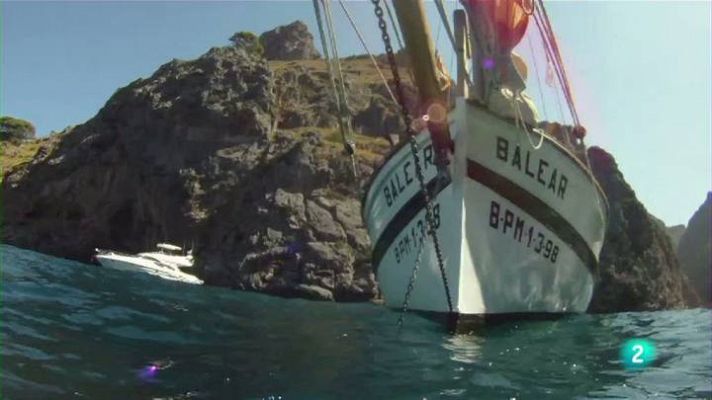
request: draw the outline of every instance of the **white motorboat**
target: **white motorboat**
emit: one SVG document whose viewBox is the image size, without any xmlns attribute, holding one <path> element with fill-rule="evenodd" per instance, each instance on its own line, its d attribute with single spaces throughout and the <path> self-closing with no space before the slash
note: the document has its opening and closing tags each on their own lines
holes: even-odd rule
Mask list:
<svg viewBox="0 0 712 400">
<path fill-rule="evenodd" d="M 125 271 L 147 273 L 165 279 L 195 284 L 201 284 L 204 282 L 194 275 L 185 272 L 193 267 L 193 258 L 191 253 L 184 255 L 181 247 L 165 243 L 159 243 L 155 252 L 144 252 L 133 255 L 110 250 L 106 250 L 96 249 L 95 259 L 101 265 L 108 268 Z"/>
</svg>

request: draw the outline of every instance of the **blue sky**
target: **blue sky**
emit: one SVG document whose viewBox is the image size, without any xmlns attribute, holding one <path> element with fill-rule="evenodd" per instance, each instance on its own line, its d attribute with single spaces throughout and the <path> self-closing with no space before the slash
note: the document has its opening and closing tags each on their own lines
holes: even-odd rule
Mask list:
<svg viewBox="0 0 712 400">
<path fill-rule="evenodd" d="M 712 110 L 710 1 L 557 1 L 546 3 L 572 83 L 581 120 L 588 130 L 587 143 L 600 145 L 614 154 L 625 176 L 649 211 L 669 224 L 686 223 L 712 186 L 710 109 Z M 92 117 L 117 88 L 151 74 L 157 67 L 173 58 L 186 59 L 197 57 L 211 47 L 226 45 L 232 33 L 243 30 L 259 33 L 300 18 L 306 22 L 316 34 L 311 1 L 260 1 L 184 2 L 70 2 L 2 1 L 2 57 L 0 73 L 0 113 L 32 120 L 41 136 Z M 354 1 L 348 3 L 373 51 L 383 52 L 370 2 Z M 339 9 L 335 7 L 341 54 L 363 53 Z M 451 60 L 443 32 L 438 41 L 448 65 Z M 556 118 L 558 110 L 549 103 L 546 113 Z M 529 81 L 533 97 L 538 100 L 535 82 Z M 437 20 L 433 18 L 433 32 L 439 31 Z"/>
</svg>

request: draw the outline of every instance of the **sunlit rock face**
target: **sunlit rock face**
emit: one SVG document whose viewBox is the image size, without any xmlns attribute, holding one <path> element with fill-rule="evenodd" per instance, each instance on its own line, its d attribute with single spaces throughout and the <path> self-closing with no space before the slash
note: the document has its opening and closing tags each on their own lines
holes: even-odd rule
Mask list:
<svg viewBox="0 0 712 400">
<path fill-rule="evenodd" d="M 685 307 L 684 291 L 685 283 L 674 249 L 664 227 L 656 223 L 636 197 L 634 191 L 626 181 L 612 155 L 597 147 L 592 147 L 588 153 L 594 174 L 604 190 L 609 202 L 609 217 L 607 233 L 600 257 L 600 275 L 589 310 L 593 312 L 608 312 L 650 310 Z"/>
<path fill-rule="evenodd" d="M 171 239 L 181 244 L 192 239 L 188 233 L 206 218 L 206 204 L 202 197 L 206 185 L 214 179 L 234 183 L 236 172 L 221 164 L 219 150 L 234 146 L 258 146 L 267 139 L 270 131 L 272 99 L 270 71 L 264 60 L 235 47 L 213 48 L 198 59 L 190 61 L 174 60 L 162 66 L 151 77 L 137 80 L 116 92 L 94 118 L 66 132 L 53 147 L 37 154 L 32 162 L 9 172 L 3 184 L 5 224 L 2 234 L 4 241 L 62 256 L 87 260 L 95 246 L 137 251 L 145 249 L 158 241 Z"/>
<path fill-rule="evenodd" d="M 162 240 L 194 248 L 198 273 L 207 283 L 276 294 L 330 300 L 368 300 L 378 294 L 369 261 L 370 244 L 360 216 L 359 188 L 388 149 L 387 141 L 374 139 L 357 164 L 362 180 L 355 181 L 336 132 L 328 99 L 315 104 L 295 93 L 312 91 L 315 98 L 327 97 L 328 76 L 309 67 L 276 71 L 250 41 L 243 40 L 231 46 L 213 48 L 195 60 L 168 62 L 151 75 L 117 90 L 95 117 L 61 135 L 51 146 L 36 154 L 31 162 L 9 171 L 3 183 L 3 217 L 2 242 L 87 262 L 96 247 L 131 252 L 144 251 Z M 352 104 L 367 108 L 368 86 L 364 84 Z"/>
</svg>

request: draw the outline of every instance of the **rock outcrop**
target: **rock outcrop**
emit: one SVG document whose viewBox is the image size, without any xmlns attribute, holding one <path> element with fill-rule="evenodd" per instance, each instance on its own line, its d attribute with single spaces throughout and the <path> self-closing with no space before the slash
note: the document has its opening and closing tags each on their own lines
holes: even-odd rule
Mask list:
<svg viewBox="0 0 712 400">
<path fill-rule="evenodd" d="M 711 256 L 712 240 L 712 231 L 710 225 L 712 222 L 712 192 L 708 192 L 706 200 L 694 214 L 689 221 L 688 226 L 681 238 L 678 247 L 678 256 L 683 270 L 697 294 L 707 306 L 712 306 L 712 260 Z"/>
<path fill-rule="evenodd" d="M 294 138 L 295 133 L 280 131 L 262 153 L 264 160 L 255 164 L 241 180 L 241 184 L 227 193 L 229 201 L 212 207 L 212 215 L 206 221 L 207 229 L 202 229 L 196 254 L 201 261 L 202 275 L 208 283 L 227 284 L 233 287 L 282 295 L 347 301 L 371 299 L 377 291 L 368 256 L 369 241 L 360 217 L 360 203 L 354 199 L 356 192 L 348 187 L 350 167 L 340 154 L 339 145 L 324 139 L 319 133 L 310 130 Z M 360 165 L 363 173 L 369 172 L 367 165 Z"/>
<path fill-rule="evenodd" d="M 612 156 L 600 148 L 594 147 L 588 151 L 593 172 L 607 196 L 609 203 L 609 220 L 606 238 L 600 256 L 600 280 L 596 288 L 589 310 L 593 312 L 631 311 L 679 308 L 686 306 L 684 295 L 684 279 L 672 244 L 664 229 L 648 213 L 643 205 L 637 200 L 634 192 L 624 178 Z"/>
<path fill-rule="evenodd" d="M 307 26 L 304 22 L 298 20 L 287 25 L 280 26 L 263 34 L 258 38 L 263 47 L 265 57 L 270 60 L 303 60 L 318 59 L 320 55 L 314 46 L 314 39 Z"/>
<path fill-rule="evenodd" d="M 324 66 L 323 61 L 313 62 L 292 62 L 274 65 L 275 77 L 276 109 L 275 113 L 277 126 L 283 129 L 291 129 L 307 127 L 314 127 L 331 129 L 337 126 L 338 109 L 335 104 L 334 95 L 330 85 L 328 72 Z M 351 59 L 343 62 L 346 89 L 348 93 L 348 104 L 354 131 L 364 135 L 376 137 L 385 137 L 389 134 L 396 134 L 404 132 L 404 125 L 394 103 L 390 98 L 383 84 L 375 74 L 369 61 L 365 59 Z M 403 86 L 410 101 L 408 105 L 414 110 L 415 89 L 409 84 L 404 82 Z"/>
<path fill-rule="evenodd" d="M 4 241 L 62 256 L 87 260 L 94 247 L 112 247 L 131 251 L 144 250 L 149 242 L 164 239 L 182 242 L 191 238 L 189 232 L 203 220 L 210 205 L 201 196 L 204 188 L 219 181 L 223 185 L 236 184 L 237 168 L 226 168 L 217 152 L 230 147 L 248 148 L 268 139 L 271 123 L 272 91 L 269 68 L 262 60 L 237 47 L 213 48 L 199 59 L 189 62 L 174 60 L 162 66 L 149 79 L 139 79 L 117 91 L 95 117 L 65 134 L 56 147 L 38 156 L 26 167 L 11 171 L 4 181 L 5 217 Z"/>
</svg>

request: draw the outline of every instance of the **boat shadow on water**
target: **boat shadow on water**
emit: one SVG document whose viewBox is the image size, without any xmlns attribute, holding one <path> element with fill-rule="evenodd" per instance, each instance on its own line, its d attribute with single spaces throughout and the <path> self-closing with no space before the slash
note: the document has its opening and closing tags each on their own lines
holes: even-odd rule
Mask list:
<svg viewBox="0 0 712 400">
<path fill-rule="evenodd" d="M 476 335 L 494 327 L 499 327 L 515 323 L 533 321 L 555 321 L 564 320 L 568 317 L 579 315 L 574 313 L 532 313 L 528 312 L 510 313 L 488 314 L 468 314 L 446 313 L 415 310 L 413 313 L 426 319 L 436 322 L 445 328 L 449 334 L 458 335 L 464 334 L 471 335 Z"/>
</svg>

